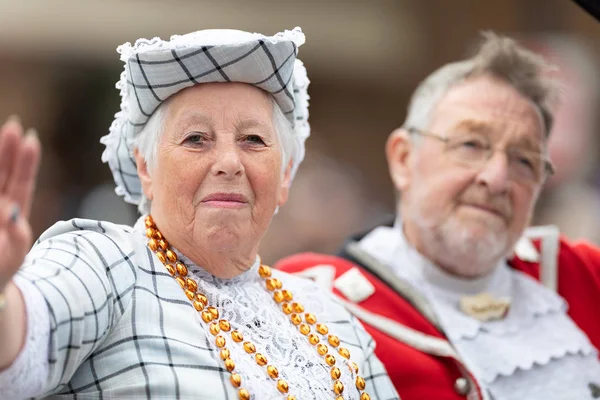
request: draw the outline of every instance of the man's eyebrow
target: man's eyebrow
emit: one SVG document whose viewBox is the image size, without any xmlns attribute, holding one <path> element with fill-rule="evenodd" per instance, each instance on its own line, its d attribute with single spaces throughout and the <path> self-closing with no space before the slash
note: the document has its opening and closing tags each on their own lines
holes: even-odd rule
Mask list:
<svg viewBox="0 0 600 400">
<path fill-rule="evenodd" d="M 458 130 L 462 130 L 470 132 L 485 133 L 489 133 L 491 127 L 486 122 L 479 120 L 471 119 L 468 119 L 460 121 L 455 125 L 454 125 L 453 129 Z"/>
</svg>

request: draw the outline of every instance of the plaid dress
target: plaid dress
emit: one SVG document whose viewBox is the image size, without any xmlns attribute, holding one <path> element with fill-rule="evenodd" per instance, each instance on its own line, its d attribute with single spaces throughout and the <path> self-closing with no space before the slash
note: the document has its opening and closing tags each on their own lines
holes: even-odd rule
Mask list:
<svg viewBox="0 0 600 400">
<path fill-rule="evenodd" d="M 18 275 L 18 279 L 27 281 L 33 289 L 24 294 L 26 301 L 32 292 L 45 300 L 49 324 L 47 354 L 38 353 L 39 363 L 48 362 L 47 376 L 35 398 L 74 399 L 238 399 L 237 391 L 230 382 L 230 373 L 225 369 L 212 335 L 177 283 L 154 254 L 146 246 L 142 218 L 134 228 L 103 222 L 78 219 L 57 223 L 39 238 Z M 257 272 L 258 262 L 238 277 L 227 280 L 217 279 L 179 254 L 198 283 L 199 289 L 230 323 L 263 354 L 289 384 L 289 393 L 300 399 L 335 399 L 330 370 L 316 350 L 291 322 L 274 301 Z M 350 352 L 367 384 L 366 392 L 374 399 L 399 399 L 382 365 L 374 354 L 375 343 L 359 323 L 327 293 L 308 280 L 274 271 L 274 275 L 294 294 L 294 301 L 300 302 L 334 333 Z M 277 389 L 276 384 L 243 348 L 242 343 L 234 343 L 229 335 L 224 335 L 244 387 L 251 393 L 253 399 L 286 399 Z M 360 399 L 360 394 L 354 383 L 356 378 L 348 367 L 346 360 L 330 349 L 342 374 L 340 380 L 344 385 L 343 399 Z M 28 318 L 32 324 L 45 318 Z M 36 382 L 16 382 L 32 386 Z"/>
</svg>

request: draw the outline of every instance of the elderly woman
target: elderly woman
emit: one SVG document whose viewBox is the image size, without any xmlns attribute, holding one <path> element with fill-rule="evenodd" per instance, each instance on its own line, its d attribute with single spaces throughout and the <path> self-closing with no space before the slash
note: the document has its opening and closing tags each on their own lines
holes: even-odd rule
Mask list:
<svg viewBox="0 0 600 400">
<path fill-rule="evenodd" d="M 312 282 L 262 266 L 256 250 L 277 208 L 286 202 L 291 180 L 303 156 L 304 141 L 309 134 L 306 71 L 295 55 L 305 38 L 299 28 L 270 37 L 238 31 L 210 30 L 174 37 L 170 41 L 142 40 L 119 48 L 125 68 L 117 87 L 121 89 L 122 107 L 110 129 L 103 158 L 111 166 L 119 194 L 138 205 L 143 215 L 134 227 L 89 220 L 60 221 L 41 236 L 27 256 L 31 235 L 27 218 L 40 147 L 34 135 L 22 136 L 19 122 L 9 120 L 0 131 L 0 242 L 6 254 L 0 261 L 0 289 L 3 293 L 0 325 L 0 399 L 35 397 L 72 398 L 237 399 L 389 399 L 398 397 L 374 352 L 374 343 L 360 324 Z"/>
</svg>

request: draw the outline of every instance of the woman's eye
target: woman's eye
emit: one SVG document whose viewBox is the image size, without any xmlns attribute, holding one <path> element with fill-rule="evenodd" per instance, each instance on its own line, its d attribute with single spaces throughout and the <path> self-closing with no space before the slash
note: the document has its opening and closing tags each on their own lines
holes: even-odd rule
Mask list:
<svg viewBox="0 0 600 400">
<path fill-rule="evenodd" d="M 244 140 L 249 143 L 254 144 L 264 144 L 264 142 L 262 138 L 260 136 L 256 135 L 247 135 Z"/>
<path fill-rule="evenodd" d="M 190 135 L 186 137 L 185 142 L 195 144 L 202 144 L 205 140 L 204 136 L 200 134 L 190 134 Z"/>
</svg>

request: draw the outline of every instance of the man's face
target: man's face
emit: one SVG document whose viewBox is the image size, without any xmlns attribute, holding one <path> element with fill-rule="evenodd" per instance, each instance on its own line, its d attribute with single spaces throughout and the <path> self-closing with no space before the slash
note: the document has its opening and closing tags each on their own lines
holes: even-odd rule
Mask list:
<svg viewBox="0 0 600 400">
<path fill-rule="evenodd" d="M 543 122 L 534 105 L 507 83 L 491 76 L 481 76 L 470 79 L 450 89 L 440 101 L 434 111 L 429 125 L 424 129 L 446 138 L 469 137 L 482 138 L 494 148 L 490 158 L 475 166 L 464 162 L 450 153 L 444 141 L 428 137 L 410 138 L 410 149 L 402 167 L 405 179 L 394 179 L 401 193 L 401 213 L 407 238 L 419 251 L 444 268 L 460 276 L 473 277 L 485 274 L 500 260 L 509 253 L 529 222 L 534 203 L 539 192 L 540 182 L 526 182 L 516 173 L 521 167 L 519 159 L 508 160 L 506 149 L 523 149 L 535 154 L 545 151 Z M 389 159 L 391 170 L 394 177 L 394 163 L 403 163 L 398 159 Z"/>
</svg>

